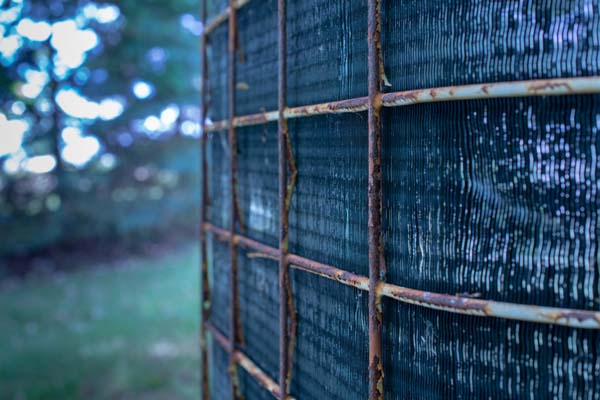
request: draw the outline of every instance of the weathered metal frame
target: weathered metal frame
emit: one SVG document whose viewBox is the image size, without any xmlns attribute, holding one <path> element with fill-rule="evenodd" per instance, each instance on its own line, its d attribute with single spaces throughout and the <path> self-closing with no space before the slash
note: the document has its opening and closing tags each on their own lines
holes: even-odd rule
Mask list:
<svg viewBox="0 0 600 400">
<path fill-rule="evenodd" d="M 381 282 L 375 289 L 379 296 L 397 300 L 401 302 L 452 313 L 484 317 L 488 317 L 538 323 L 549 324 L 586 329 L 600 329 L 600 312 L 565 308 L 538 306 L 471 298 L 456 295 L 444 294 L 408 288 L 388 283 Z M 296 255 L 288 254 L 288 260 L 290 267 L 307 272 L 365 291 L 370 291 L 368 277 L 357 274 Z M 252 250 L 266 258 L 278 257 L 278 249 L 274 248 L 238 234 L 234 235 L 233 239 L 227 230 L 218 227 L 206 222 L 202 228 L 205 232 L 213 234 L 215 238 L 223 242 L 233 241 L 247 249 Z"/>
<path fill-rule="evenodd" d="M 500 98 L 567 95 L 600 93 L 600 77 L 595 76 L 591 77 L 562 78 L 475 84 L 420 89 L 386 93 L 381 95 L 381 104 L 383 108 L 399 107 L 425 103 Z M 336 114 L 368 111 L 368 97 L 359 97 L 351 99 L 289 108 L 284 109 L 284 115 L 286 119 L 300 118 L 328 114 Z M 277 120 L 279 111 L 268 111 L 268 112 L 239 116 L 235 118 L 233 122 L 236 127 L 258 125 Z M 222 131 L 228 128 L 228 120 L 210 123 L 206 127 L 208 132 Z"/>
<path fill-rule="evenodd" d="M 287 122 L 284 111 L 287 106 L 287 47 L 286 30 L 287 0 L 278 0 L 278 152 L 279 178 L 279 329 L 280 340 L 279 347 L 279 388 L 278 399 L 285 400 L 288 396 L 292 369 L 296 330 L 296 319 L 289 272 L 288 252 L 289 238 L 289 212 L 292 193 L 295 183 L 297 174 Z M 288 178 L 288 168 L 291 173 Z"/>
<path fill-rule="evenodd" d="M 368 96 L 339 101 L 288 108 L 286 101 L 286 0 L 278 0 L 278 60 L 278 110 L 242 116 L 235 116 L 235 54 L 237 39 L 236 10 L 248 4 L 250 0 L 230 0 L 228 8 L 206 24 L 206 0 L 201 15 L 205 24 L 202 40 L 203 65 L 201 99 L 202 136 L 201 143 L 202 208 L 201 212 L 202 302 L 201 356 L 202 364 L 202 399 L 209 399 L 206 332 L 210 332 L 217 343 L 229 353 L 233 399 L 240 395 L 236 368 L 238 364 L 277 399 L 291 399 L 289 392 L 296 324 L 289 275 L 289 267 L 320 276 L 369 293 L 369 399 L 383 399 L 383 375 L 381 333 L 382 326 L 381 298 L 385 297 L 409 304 L 459 314 L 559 325 L 587 329 L 600 329 L 600 312 L 520 304 L 478 299 L 412 289 L 384 282 L 385 268 L 381 229 L 381 129 L 380 112 L 383 107 L 397 107 L 425 103 L 462 100 L 600 93 L 600 76 L 474 84 L 422 89 L 388 93 L 381 93 L 381 85 L 385 80 L 381 51 L 381 31 L 380 0 L 368 0 Z M 369 276 L 363 276 L 293 254 L 288 253 L 289 210 L 292 192 L 297 173 L 287 123 L 289 118 L 368 111 L 368 208 Z M 235 127 L 263 124 L 278 120 L 279 193 L 279 248 L 268 246 L 236 233 L 236 222 L 243 228 L 236 192 L 237 156 Z M 279 384 L 258 368 L 251 359 L 236 347 L 242 340 L 237 289 L 237 245 L 256 251 L 261 256 L 279 261 L 280 343 Z M 209 203 L 207 181 L 206 136 L 208 132 L 227 130 L 229 136 L 231 169 L 231 202 L 229 231 L 208 223 L 206 208 Z M 219 25 L 229 20 L 228 120 L 206 124 L 206 88 L 208 83 L 206 53 L 208 35 Z M 230 337 L 225 337 L 210 321 L 210 290 L 208 283 L 206 233 L 214 234 L 217 239 L 229 243 L 231 252 L 230 287 L 231 308 Z"/>
<path fill-rule="evenodd" d="M 381 51 L 381 33 L 380 0 L 368 0 L 368 7 L 368 172 L 368 211 L 369 285 L 368 308 L 369 368 L 369 399 L 382 399 L 384 390 L 383 383 L 383 368 L 381 339 L 382 333 L 382 313 L 381 298 L 377 289 L 383 281 L 385 272 L 382 267 L 383 251 L 381 227 L 382 221 L 382 184 L 381 161 L 381 111 L 382 107 L 381 88 L 384 76 Z"/>
<path fill-rule="evenodd" d="M 236 94 L 236 70 L 237 30 L 237 0 L 230 0 L 228 19 L 229 24 L 228 41 L 228 103 L 229 115 L 228 134 L 230 169 L 230 203 L 229 207 L 230 235 L 235 235 L 238 221 L 242 227 L 237 196 L 237 139 L 236 128 L 233 123 L 235 116 Z M 231 398 L 235 400 L 243 398 L 239 382 L 237 349 L 238 344 L 243 343 L 242 326 L 240 316 L 238 283 L 237 243 L 231 240 L 230 244 L 229 299 L 230 303 L 229 340 L 229 345 L 231 349 L 229 368 L 231 387 Z"/>
</svg>

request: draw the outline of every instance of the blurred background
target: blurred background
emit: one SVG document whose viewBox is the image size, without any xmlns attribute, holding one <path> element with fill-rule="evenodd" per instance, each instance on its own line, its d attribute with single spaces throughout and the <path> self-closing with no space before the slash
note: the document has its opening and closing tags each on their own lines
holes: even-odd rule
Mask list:
<svg viewBox="0 0 600 400">
<path fill-rule="evenodd" d="M 143 398 L 198 398 L 199 365 L 197 353 L 198 303 L 198 256 L 195 243 L 198 229 L 199 180 L 199 141 L 200 35 L 199 2 L 195 0 L 131 0 L 107 1 L 75 0 L 0 0 L 0 399 Z"/>
</svg>

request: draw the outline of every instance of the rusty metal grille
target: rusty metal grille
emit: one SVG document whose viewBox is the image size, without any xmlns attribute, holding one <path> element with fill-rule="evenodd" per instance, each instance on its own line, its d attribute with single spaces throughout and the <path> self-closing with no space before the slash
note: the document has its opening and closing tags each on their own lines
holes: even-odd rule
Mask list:
<svg viewBox="0 0 600 400">
<path fill-rule="evenodd" d="M 360 66 L 352 62 L 345 78 L 320 91 L 301 77 L 312 72 L 298 67 L 298 54 L 288 54 L 288 40 L 303 42 L 301 54 L 332 66 L 322 73 L 336 75 L 345 63 L 321 57 L 328 54 L 326 40 L 319 44 L 308 32 L 289 36 L 286 28 L 298 18 L 309 18 L 318 25 L 320 9 L 302 8 L 308 3 L 277 0 L 220 1 L 203 2 L 202 71 L 202 164 L 201 281 L 202 305 L 201 349 L 203 398 L 308 398 L 327 391 L 329 398 L 436 398 L 539 397 L 600 398 L 600 323 L 596 225 L 585 225 L 595 199 L 596 137 L 600 128 L 600 65 L 597 2 L 539 1 L 503 8 L 511 2 L 493 1 L 485 7 L 474 1 L 415 1 L 401 2 L 374 0 L 348 2 L 347 30 L 364 36 L 364 46 L 349 40 L 343 50 L 365 60 Z M 495 214 L 496 200 L 485 197 L 485 187 L 465 187 L 464 182 L 498 185 L 486 172 L 486 160 L 471 156 L 481 148 L 501 152 L 536 142 L 535 135 L 512 136 L 510 132 L 535 131 L 536 117 L 559 121 L 544 126 L 573 136 L 555 145 L 572 161 L 576 182 L 588 182 L 585 193 L 571 193 L 578 198 L 594 196 L 593 200 L 570 203 L 579 217 L 564 229 L 590 243 L 583 256 L 560 257 L 560 249 L 543 248 L 538 258 L 554 258 L 572 271 L 567 278 L 555 276 L 553 285 L 583 293 L 562 301 L 554 297 L 549 283 L 538 283 L 535 297 L 529 287 L 503 287 L 504 275 L 529 274 L 531 283 L 540 277 L 501 260 L 515 243 L 506 237 L 527 239 L 538 231 L 510 232 L 528 227 L 517 219 L 541 221 L 527 214 L 542 198 L 525 199 L 531 189 L 508 182 L 501 188 L 519 199 L 514 216 Z M 348 324 L 347 334 L 366 346 L 355 350 L 365 365 L 340 365 L 340 354 L 320 358 L 332 369 L 347 368 L 348 381 L 329 382 L 330 387 L 299 395 L 294 375 L 309 383 L 311 352 L 332 344 L 328 341 L 308 348 L 297 339 L 320 334 L 301 325 L 317 313 L 308 297 L 328 299 L 335 286 L 348 288 L 337 292 L 335 301 L 369 311 Z M 344 238 L 319 232 L 327 247 L 344 249 L 345 257 L 319 253 L 308 239 L 316 228 L 291 209 L 309 209 L 318 216 L 321 205 L 339 195 L 352 204 L 366 204 L 356 209 L 364 233 Z M 557 48 L 534 47 L 501 53 L 510 36 L 495 35 L 495 31 L 543 37 L 542 25 L 551 27 L 550 36 L 591 34 L 559 58 Z M 310 155 L 322 160 L 335 148 L 348 169 L 365 170 L 364 179 L 352 179 L 348 185 L 364 187 L 362 194 L 328 193 L 326 165 L 312 165 Z M 449 266 L 495 263 L 487 280 L 443 268 L 445 253 L 431 244 L 441 238 L 466 246 Z M 274 185 L 263 188 L 269 214 L 245 212 L 252 197 L 252 169 L 262 162 Z M 485 141 L 466 132 L 453 136 L 462 126 L 447 126 L 452 117 L 475 120 L 482 126 L 506 127 L 504 133 L 491 130 Z M 468 230 L 488 230 L 491 238 L 483 243 L 470 242 L 442 223 L 431 229 L 432 218 L 456 223 Z M 452 204 L 431 194 L 445 188 L 467 191 L 470 204 Z M 511 370 L 498 377 L 495 358 L 502 358 L 501 364 L 538 370 L 536 379 Z M 443 278 L 433 282 L 419 265 L 426 257 L 440 261 L 434 273 Z M 546 143 L 537 143 L 520 164 L 534 166 Z M 277 221 L 277 229 L 249 230 L 248 213 L 261 227 Z M 431 32 L 440 47 L 426 45 L 419 30 Z M 582 167 L 570 158 L 570 151 L 589 154 Z M 335 212 L 320 217 L 335 226 L 345 216 Z M 300 166 L 308 171 L 305 188 L 296 187 Z M 550 187 L 543 195 L 560 197 L 568 192 L 562 182 L 558 191 Z M 480 213 L 463 220 L 456 216 L 462 208 Z M 459 167 L 449 166 L 444 154 L 454 151 Z M 409 240 L 415 240 L 415 255 L 401 251 Z M 443 51 L 453 46 L 465 50 L 458 58 Z M 256 68 L 264 77 L 246 88 Z M 505 168 L 515 181 L 527 172 Z M 243 41 L 255 52 L 247 63 Z M 266 32 L 276 29 L 278 41 L 272 44 Z M 517 22 L 515 14 L 542 18 Z M 458 16 L 469 21 L 462 31 L 458 27 Z M 447 354 L 437 354 L 432 337 Z M 491 344 L 505 340 L 501 353 Z M 426 215 L 425 210 L 437 210 L 445 215 Z M 407 46 L 400 56 L 390 49 Z M 363 151 L 358 158 L 346 148 Z M 572 29 L 553 22 L 572 22 Z M 477 202 L 492 206 L 475 210 Z M 339 327 L 324 322 L 323 327 L 334 330 Z M 253 291 L 262 287 L 260 302 Z M 536 252 L 535 237 L 528 252 Z M 292 279 L 290 269 L 302 272 Z M 212 106 L 214 122 L 206 114 Z M 534 360 L 529 353 L 545 353 Z M 341 319 L 352 318 L 342 309 Z M 394 159 L 395 151 L 408 155 Z"/>
</svg>

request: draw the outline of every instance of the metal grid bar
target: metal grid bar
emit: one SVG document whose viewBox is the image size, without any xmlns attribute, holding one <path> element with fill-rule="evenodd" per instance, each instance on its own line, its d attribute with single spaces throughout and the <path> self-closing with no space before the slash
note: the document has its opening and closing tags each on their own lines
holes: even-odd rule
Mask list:
<svg viewBox="0 0 600 400">
<path fill-rule="evenodd" d="M 221 240 L 229 241 L 231 248 L 231 297 L 232 301 L 231 336 L 228 340 L 209 323 L 205 326 L 216 334 L 217 342 L 229 348 L 233 398 L 240 396 L 235 367 L 238 363 L 274 396 L 283 399 L 290 398 L 288 393 L 295 326 L 293 303 L 289 286 L 289 267 L 307 271 L 369 292 L 369 399 L 383 399 L 383 372 L 381 356 L 381 296 L 385 296 L 402 302 L 453 313 L 501 318 L 600 330 L 600 313 L 592 311 L 535 306 L 467 298 L 406 288 L 383 282 L 384 268 L 381 232 L 381 133 L 380 111 L 382 107 L 394 107 L 433 102 L 479 99 L 600 93 L 600 77 L 553 79 L 477 84 L 404 91 L 382 94 L 379 88 L 384 77 L 380 38 L 380 0 L 368 0 L 368 81 L 369 97 L 290 108 L 286 107 L 286 55 L 285 36 L 286 0 L 278 0 L 279 59 L 278 86 L 278 111 L 235 117 L 235 46 L 237 37 L 236 10 L 247 4 L 250 0 L 230 0 L 230 7 L 206 25 L 203 37 L 203 56 L 206 55 L 205 36 L 228 17 L 230 26 L 229 39 L 229 119 L 205 126 L 205 97 L 202 93 L 202 113 L 203 133 L 227 129 L 229 133 L 231 157 L 231 226 L 229 232 L 207 223 L 203 213 L 202 231 L 215 233 Z M 289 205 L 296 174 L 286 119 L 361 111 L 368 111 L 369 161 L 368 213 L 369 219 L 369 277 L 362 276 L 295 255 L 288 253 L 288 225 Z M 262 124 L 278 120 L 279 162 L 280 229 L 279 250 L 235 233 L 236 217 L 240 216 L 236 193 L 236 174 L 237 168 L 235 127 Z M 279 260 L 280 312 L 280 367 L 279 386 L 255 366 L 248 357 L 235 349 L 239 331 L 239 301 L 237 297 L 237 276 L 236 247 L 237 243 L 260 252 L 265 257 Z M 292 179 L 287 180 L 287 167 L 292 171 Z M 207 169 L 203 162 L 203 175 Z"/>
<path fill-rule="evenodd" d="M 566 326 L 575 328 L 592 329 L 600 330 L 600 312 L 584 310 L 530 305 L 470 298 L 413 289 L 383 282 L 375 288 L 379 295 L 397 300 L 401 302 L 452 313 L 539 323 Z M 296 255 L 288 254 L 288 260 L 290 267 L 321 276 L 364 291 L 370 291 L 368 277 L 357 274 Z M 225 242 L 234 241 L 246 248 L 254 250 L 266 258 L 274 258 L 279 253 L 277 249 L 237 234 L 232 239 L 229 231 L 215 226 L 206 222 L 202 228 L 207 232 L 214 234 L 218 240 Z"/>
<path fill-rule="evenodd" d="M 236 0 L 230 0 L 229 14 L 228 67 L 228 94 L 229 126 L 228 130 L 230 165 L 230 186 L 231 202 L 229 211 L 230 225 L 230 234 L 235 236 L 236 225 L 238 218 L 238 205 L 236 192 L 237 184 L 237 143 L 236 130 L 232 122 L 235 117 L 236 51 L 237 37 Z M 239 303 L 238 282 L 237 247 L 235 241 L 230 241 L 230 272 L 230 333 L 229 342 L 231 350 L 229 370 L 231 377 L 231 396 L 234 400 L 242 398 L 237 369 L 237 360 L 235 356 L 235 351 L 237 344 L 243 341 L 241 330 Z"/>
<path fill-rule="evenodd" d="M 369 355 L 369 400 L 383 400 L 383 369 L 381 340 L 382 332 L 382 314 L 381 299 L 376 288 L 380 285 L 385 271 L 382 268 L 383 249 L 381 232 L 382 212 L 381 138 L 381 111 L 382 105 L 380 89 L 383 75 L 380 34 L 381 29 L 380 10 L 380 0 L 368 0 L 368 165 L 368 221 L 369 273 L 368 320 Z"/>
<path fill-rule="evenodd" d="M 209 400 L 210 396 L 208 366 L 208 346 L 206 332 L 206 325 L 210 316 L 210 288 L 208 280 L 208 264 L 205 232 L 201 228 L 200 237 L 200 245 L 201 267 L 200 287 L 201 299 L 200 305 L 201 321 L 200 343 L 201 371 L 201 391 L 202 399 Z M 201 208 L 200 212 L 202 224 L 207 221 L 208 192 L 207 175 L 206 144 L 206 128 L 205 124 L 207 109 L 207 103 L 206 96 L 207 92 L 208 76 L 207 45 L 208 35 L 202 34 L 201 41 L 202 73 L 201 92 L 201 130 L 202 134 L 201 139 Z M 205 24 L 207 15 L 207 2 L 203 1 L 201 13 L 201 19 Z"/>
<path fill-rule="evenodd" d="M 287 122 L 284 114 L 287 104 L 287 79 L 286 75 L 287 67 L 286 19 L 287 13 L 287 0 L 278 0 L 278 144 L 279 184 L 279 303 L 279 326 L 280 330 L 279 357 L 279 399 L 283 400 L 288 397 L 292 371 L 296 329 L 296 320 L 289 274 L 289 264 L 287 259 L 289 240 L 288 233 L 289 229 L 289 211 L 292 193 L 297 174 Z M 288 180 L 288 167 L 291 172 Z"/>
<path fill-rule="evenodd" d="M 381 105 L 386 108 L 406 106 L 425 103 L 465 100 L 542 96 L 550 96 L 600 93 L 600 76 L 587 77 L 547 79 L 462 85 L 431 88 L 385 93 L 381 95 Z M 299 118 L 327 114 L 337 114 L 367 111 L 369 98 L 364 96 L 352 99 L 288 108 L 284 112 L 285 119 Z M 234 121 L 235 127 L 257 125 L 277 120 L 279 111 L 266 112 L 236 117 Z M 207 132 L 219 131 L 227 129 L 229 121 L 223 120 L 207 125 Z"/>
<path fill-rule="evenodd" d="M 262 370 L 244 353 L 238 350 L 231 350 L 229 339 L 215 327 L 212 323 L 208 322 L 207 325 L 207 330 L 211 333 L 217 344 L 223 348 L 231 357 L 235 359 L 237 364 L 238 364 L 261 386 L 271 393 L 276 398 L 278 398 L 280 390 L 279 385 L 274 381 Z M 287 400 L 295 400 L 291 397 L 287 397 Z"/>
</svg>

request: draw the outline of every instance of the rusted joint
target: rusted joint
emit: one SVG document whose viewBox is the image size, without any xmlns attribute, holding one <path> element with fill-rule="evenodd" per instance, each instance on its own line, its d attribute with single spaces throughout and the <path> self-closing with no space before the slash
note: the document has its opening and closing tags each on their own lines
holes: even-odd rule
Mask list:
<svg viewBox="0 0 600 400">
<path fill-rule="evenodd" d="M 369 365 L 370 373 L 370 377 L 375 383 L 375 392 L 373 395 L 378 399 L 383 399 L 384 389 L 384 378 L 383 363 L 380 356 L 375 356 L 372 363 Z"/>
<path fill-rule="evenodd" d="M 373 94 L 371 98 L 372 98 L 372 104 L 377 113 L 381 112 L 380 111 L 383 107 L 383 98 L 384 94 L 378 91 L 378 92 Z"/>
</svg>

